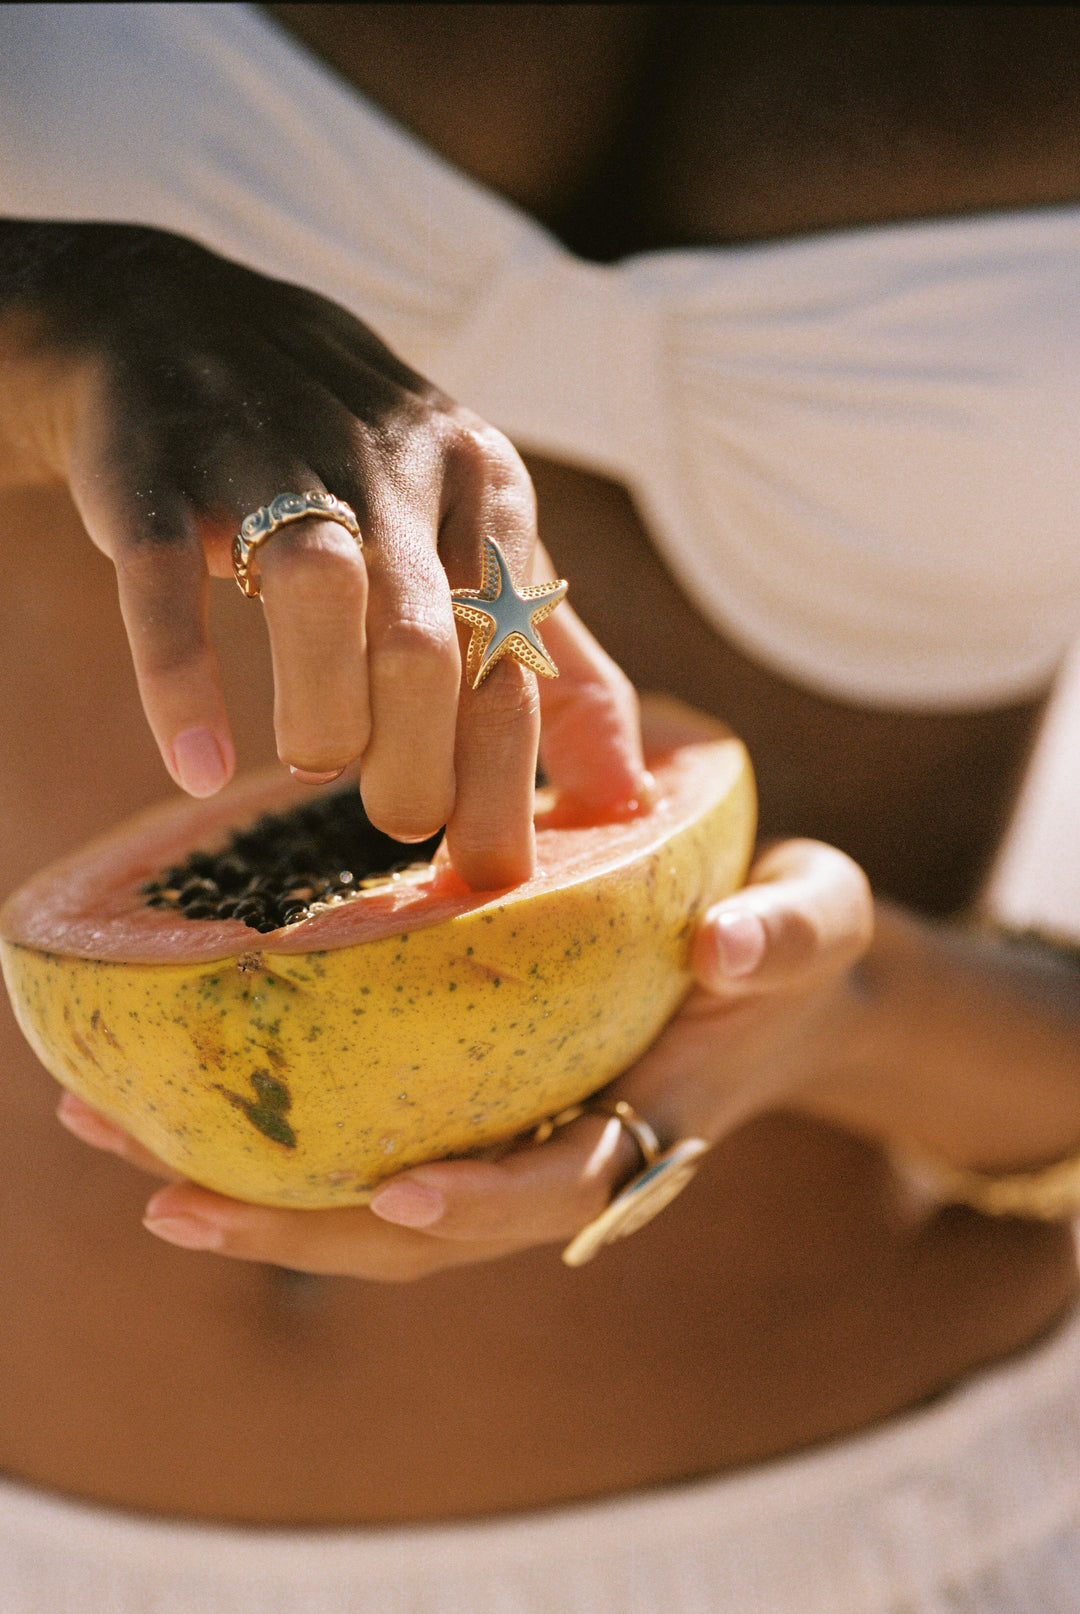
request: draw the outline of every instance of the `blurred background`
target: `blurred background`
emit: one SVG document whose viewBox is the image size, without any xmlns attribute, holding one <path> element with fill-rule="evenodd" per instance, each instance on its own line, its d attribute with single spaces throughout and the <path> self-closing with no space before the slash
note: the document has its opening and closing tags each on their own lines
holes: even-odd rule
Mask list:
<svg viewBox="0 0 1080 1614">
<path fill-rule="evenodd" d="M 1014 822 L 993 871 L 987 895 L 992 914 L 1006 923 L 1023 926 L 1034 925 L 1080 940 L 1080 696 L 1080 644 L 1072 652 L 1047 715 Z"/>
</svg>

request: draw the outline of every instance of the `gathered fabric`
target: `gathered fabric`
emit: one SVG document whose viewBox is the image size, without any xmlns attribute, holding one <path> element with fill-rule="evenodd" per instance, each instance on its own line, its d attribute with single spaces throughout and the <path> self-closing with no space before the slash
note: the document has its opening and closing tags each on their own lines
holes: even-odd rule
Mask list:
<svg viewBox="0 0 1080 1614">
<path fill-rule="evenodd" d="M 579 261 L 525 214 L 452 168 L 352 90 L 258 10 L 235 4 L 0 5 L 0 209 L 12 217 L 137 222 L 180 232 L 268 274 L 308 285 L 353 310 L 413 365 L 508 433 L 520 446 L 623 481 L 683 592 L 716 627 L 777 672 L 829 695 L 870 705 L 969 709 L 1026 697 L 1048 684 L 1080 622 L 1080 208 L 1064 207 L 876 226 L 760 245 L 654 252 L 609 267 Z"/>
<path fill-rule="evenodd" d="M 148 1519 L 66 1500 L 0 1480 L 0 1609 L 5 1614 L 364 1614 L 907 1614 L 1076 1614 L 1080 1607 L 1080 1315 L 1046 1340 L 923 1407 L 857 1436 L 747 1471 L 543 1512 L 459 1523 L 345 1530 L 242 1529 Z"/>
</svg>

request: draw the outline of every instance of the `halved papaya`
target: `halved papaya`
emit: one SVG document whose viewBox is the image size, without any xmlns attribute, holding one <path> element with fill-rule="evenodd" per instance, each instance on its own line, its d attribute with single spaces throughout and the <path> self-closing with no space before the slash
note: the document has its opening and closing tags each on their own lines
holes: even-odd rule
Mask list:
<svg viewBox="0 0 1080 1614">
<path fill-rule="evenodd" d="M 2 966 L 18 1022 L 41 1060 L 61 1083 L 119 1123 L 178 1172 L 223 1193 L 265 1204 L 318 1207 L 365 1202 L 381 1178 L 408 1165 L 497 1143 L 601 1088 L 639 1055 L 678 1006 L 690 983 L 688 953 L 693 927 L 705 908 L 743 882 L 754 835 L 755 802 L 751 769 L 741 742 L 729 737 L 680 747 L 650 759 L 659 795 L 651 810 L 618 822 L 570 823 L 548 792 L 537 792 L 537 873 L 517 888 L 492 894 L 468 892 L 443 858 L 306 910 L 306 918 L 261 932 L 235 918 L 189 918 L 180 907 L 154 900 L 166 871 L 196 853 L 219 858 L 245 824 L 298 810 L 311 794 L 277 771 L 246 777 L 210 801 L 175 800 L 141 815 L 29 880 L 0 912 Z"/>
</svg>

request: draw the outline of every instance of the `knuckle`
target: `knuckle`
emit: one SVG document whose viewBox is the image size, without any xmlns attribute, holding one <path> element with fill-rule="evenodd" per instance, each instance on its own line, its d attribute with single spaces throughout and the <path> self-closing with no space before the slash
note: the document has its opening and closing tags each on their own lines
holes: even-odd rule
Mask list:
<svg viewBox="0 0 1080 1614">
<path fill-rule="evenodd" d="M 597 744 L 602 740 L 614 741 L 627 732 L 636 733 L 639 727 L 639 702 L 637 693 L 626 674 L 613 667 L 609 674 L 605 668 L 584 682 L 549 681 L 540 691 L 548 724 L 565 722 L 593 736 Z"/>
<path fill-rule="evenodd" d="M 140 632 L 134 644 L 134 660 L 141 676 L 156 679 L 209 674 L 212 664 L 212 654 L 199 622 L 179 618 L 160 630 Z"/>
<path fill-rule="evenodd" d="M 374 649 L 383 676 L 390 681 L 415 678 L 417 663 L 427 663 L 437 668 L 441 663 L 447 683 L 457 684 L 457 658 L 452 623 L 439 620 L 432 614 L 401 615 L 380 624 Z"/>
<path fill-rule="evenodd" d="M 479 466 L 492 465 L 513 466 L 521 465 L 520 457 L 507 436 L 501 431 L 470 410 L 460 408 L 454 416 L 453 451 L 464 459 Z"/>
<path fill-rule="evenodd" d="M 462 473 L 492 491 L 506 490 L 519 494 L 527 490 L 531 503 L 532 493 L 531 480 L 519 453 L 503 432 L 464 410 L 457 418 L 450 455 Z"/>
<path fill-rule="evenodd" d="M 477 699 L 482 705 L 485 738 L 490 744 L 517 734 L 523 725 L 532 725 L 539 720 L 540 704 L 536 676 L 516 663 L 503 660 L 492 672 L 477 693 Z"/>
<path fill-rule="evenodd" d="M 178 524 L 165 519 L 162 507 L 156 506 L 141 513 L 138 529 L 124 536 L 111 555 L 120 589 L 131 597 L 149 602 L 175 590 L 178 582 L 194 576 L 195 571 L 187 535 Z"/>
<path fill-rule="evenodd" d="M 142 650 L 137 663 L 139 671 L 144 678 L 157 679 L 186 679 L 209 672 L 210 657 L 202 645 L 169 643 Z"/>
</svg>

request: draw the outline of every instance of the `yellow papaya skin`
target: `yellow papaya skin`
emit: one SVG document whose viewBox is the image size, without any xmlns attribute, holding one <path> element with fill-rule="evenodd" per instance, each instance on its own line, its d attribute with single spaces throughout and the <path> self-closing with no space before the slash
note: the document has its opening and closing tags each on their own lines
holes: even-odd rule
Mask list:
<svg viewBox="0 0 1080 1614">
<path fill-rule="evenodd" d="M 559 883 L 558 830 L 541 830 L 538 839 L 549 870 L 520 888 L 474 900 L 468 911 L 424 925 L 422 903 L 402 910 L 399 930 L 354 944 L 296 952 L 298 926 L 284 948 L 250 930 L 244 950 L 210 961 L 145 963 L 71 955 L 2 938 L 3 972 L 19 1024 L 43 1064 L 63 1085 L 121 1125 L 177 1172 L 219 1192 L 258 1203 L 310 1208 L 364 1204 L 381 1178 L 412 1164 L 497 1144 L 605 1085 L 647 1048 L 689 989 L 688 953 L 693 930 L 705 908 L 743 883 L 754 836 L 755 800 L 750 766 L 740 742 L 728 738 L 676 753 L 695 781 L 645 817 L 633 852 L 623 848 Z"/>
</svg>

